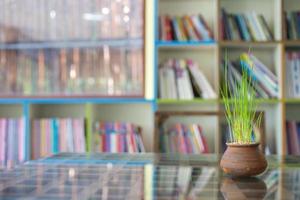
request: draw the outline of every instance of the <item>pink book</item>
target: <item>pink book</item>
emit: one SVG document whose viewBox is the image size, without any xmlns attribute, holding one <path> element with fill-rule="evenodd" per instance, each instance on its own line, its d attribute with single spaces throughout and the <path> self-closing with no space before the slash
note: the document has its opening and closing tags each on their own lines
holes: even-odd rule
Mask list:
<svg viewBox="0 0 300 200">
<path fill-rule="evenodd" d="M 6 151 L 5 153 L 6 145 L 6 120 L 4 119 L 0 119 L 0 166 L 4 166 L 5 164 L 5 155 Z"/>
<path fill-rule="evenodd" d="M 291 146 L 292 154 L 297 155 L 299 155 L 300 153 L 300 145 L 298 140 L 297 129 L 297 125 L 296 121 L 291 121 L 290 125 L 291 127 L 290 137 L 291 139 Z"/>
<path fill-rule="evenodd" d="M 23 118 L 22 118 L 18 120 L 18 130 L 19 146 L 19 153 L 18 151 L 19 162 L 24 162 L 25 158 L 25 130 L 24 123 L 25 119 Z"/>
</svg>

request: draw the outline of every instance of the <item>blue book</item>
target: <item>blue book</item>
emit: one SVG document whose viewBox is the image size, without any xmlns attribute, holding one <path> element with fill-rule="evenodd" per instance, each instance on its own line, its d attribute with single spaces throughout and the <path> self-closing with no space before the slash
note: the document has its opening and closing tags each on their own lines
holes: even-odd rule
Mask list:
<svg viewBox="0 0 300 200">
<path fill-rule="evenodd" d="M 297 36 L 299 40 L 300 38 L 300 12 L 296 12 L 297 19 L 296 23 L 297 25 Z"/>
<path fill-rule="evenodd" d="M 57 123 L 59 123 L 57 119 L 53 118 L 55 119 L 52 119 L 52 151 L 54 154 L 59 152 L 59 139 L 58 130 L 59 124 Z"/>
<path fill-rule="evenodd" d="M 224 8 L 222 8 L 222 15 L 224 24 L 223 24 L 225 28 L 224 29 L 225 33 L 224 33 L 226 37 L 227 40 L 231 40 L 232 38 L 231 33 L 229 29 L 229 25 L 228 18 L 227 14 Z"/>
<path fill-rule="evenodd" d="M 236 15 L 237 20 L 239 25 L 240 26 L 243 33 L 242 35 L 244 40 L 249 41 L 251 40 L 251 35 L 250 37 L 249 31 L 246 25 L 246 23 L 244 17 L 240 15 Z"/>
<path fill-rule="evenodd" d="M 300 145 L 300 122 L 297 122 L 297 138 Z"/>
</svg>

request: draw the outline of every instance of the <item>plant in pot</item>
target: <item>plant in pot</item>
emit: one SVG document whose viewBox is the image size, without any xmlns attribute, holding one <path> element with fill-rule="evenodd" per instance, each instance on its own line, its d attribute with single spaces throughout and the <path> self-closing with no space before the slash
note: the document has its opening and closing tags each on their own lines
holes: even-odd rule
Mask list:
<svg viewBox="0 0 300 200">
<path fill-rule="evenodd" d="M 235 82 L 234 87 L 229 88 L 228 75 L 228 59 L 226 56 L 225 61 L 225 79 L 223 87 L 221 91 L 222 99 L 224 103 L 226 119 L 230 129 L 229 141 L 226 143 L 227 147 L 225 152 L 222 157 L 220 165 L 225 174 L 238 177 L 245 177 L 254 176 L 264 172 L 267 167 L 267 162 L 262 152 L 258 149 L 259 142 L 253 140 L 253 135 L 254 126 L 260 127 L 262 113 L 257 114 L 257 109 L 258 103 L 255 99 L 255 92 L 253 88 L 255 81 L 252 80 L 251 67 L 247 68 L 241 60 L 241 78 L 239 82 Z"/>
</svg>

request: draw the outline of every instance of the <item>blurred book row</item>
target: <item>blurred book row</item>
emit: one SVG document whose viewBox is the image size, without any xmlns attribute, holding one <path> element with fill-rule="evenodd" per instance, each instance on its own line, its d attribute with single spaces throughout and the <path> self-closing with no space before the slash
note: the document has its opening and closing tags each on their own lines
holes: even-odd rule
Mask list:
<svg viewBox="0 0 300 200">
<path fill-rule="evenodd" d="M 181 16 L 174 16 L 164 15 L 159 17 L 159 39 L 163 41 L 209 41 L 213 40 L 213 34 L 212 30 L 207 23 L 202 15 L 197 15 L 187 16 L 189 15 Z"/>
<path fill-rule="evenodd" d="M 132 38 L 143 37 L 144 17 L 144 0 L 128 1 L 105 1 L 91 0 L 87 1 L 75 0 L 70 1 L 50 0 L 40 0 L 33 4 L 31 0 L 24 0 L 12 3 L 11 0 L 2 0 L 0 8 L 0 43 L 33 42 L 56 41 L 92 40 L 120 38 Z"/>
<path fill-rule="evenodd" d="M 273 40 L 273 34 L 266 20 L 262 14 L 258 14 L 254 11 L 241 14 L 234 14 L 228 13 L 223 7 L 222 11 L 221 30 L 222 38 L 225 40 L 232 40 L 255 41 L 268 41 Z"/>
<path fill-rule="evenodd" d="M 46 49 L 10 51 L 0 51 L 0 71 L 2 75 L 0 78 L 0 91 L 2 95 L 95 95 L 118 96 L 142 95 L 143 93 L 143 66 L 143 52 L 142 48 L 120 48 L 104 46 L 103 48 L 85 48 L 63 49 Z"/>
<path fill-rule="evenodd" d="M 159 97 L 162 99 L 192 99 L 195 97 L 201 97 L 205 99 L 216 99 L 217 95 L 209 82 L 199 67 L 197 63 L 189 59 L 186 60 L 182 59 L 177 59 L 169 59 L 161 64 L 159 70 Z"/>
<path fill-rule="evenodd" d="M 209 151 L 207 142 L 203 132 L 203 130 L 200 125 L 194 124 L 186 125 L 178 123 L 170 127 L 163 127 L 165 126 L 160 127 L 160 148 L 161 152 L 166 153 L 172 153 L 195 154 L 208 153 Z"/>
<path fill-rule="evenodd" d="M 32 159 L 35 159 L 47 156 L 61 152 L 72 152 L 81 153 L 86 152 L 85 130 L 84 123 L 84 119 L 56 118 L 50 119 L 38 119 L 34 120 L 32 125 L 31 146 L 31 151 Z"/>
<path fill-rule="evenodd" d="M 93 145 L 94 150 L 98 152 L 105 152 L 118 153 L 125 152 L 132 153 L 145 152 L 144 144 L 142 138 L 142 132 L 141 128 L 131 123 L 113 122 L 95 122 L 94 126 Z"/>
</svg>

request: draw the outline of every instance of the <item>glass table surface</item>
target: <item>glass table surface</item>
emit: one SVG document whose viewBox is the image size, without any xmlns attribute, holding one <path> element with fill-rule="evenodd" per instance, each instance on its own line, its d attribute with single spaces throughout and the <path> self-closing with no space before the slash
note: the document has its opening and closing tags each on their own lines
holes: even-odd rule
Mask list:
<svg viewBox="0 0 300 200">
<path fill-rule="evenodd" d="M 300 157 L 294 156 L 283 157 L 267 156 L 269 167 L 261 176 L 241 179 L 225 176 L 220 170 L 218 164 L 219 157 L 215 155 L 192 155 L 158 154 L 149 153 L 143 154 L 82 154 L 62 153 L 46 158 L 29 162 L 11 169 L 0 170 L 0 200 L 21 199 L 29 200 L 38 199 L 55 199 L 59 200 L 72 199 L 80 200 L 117 199 L 143 199 L 147 200 L 162 199 L 185 199 L 189 200 L 198 199 L 300 199 Z"/>
</svg>

